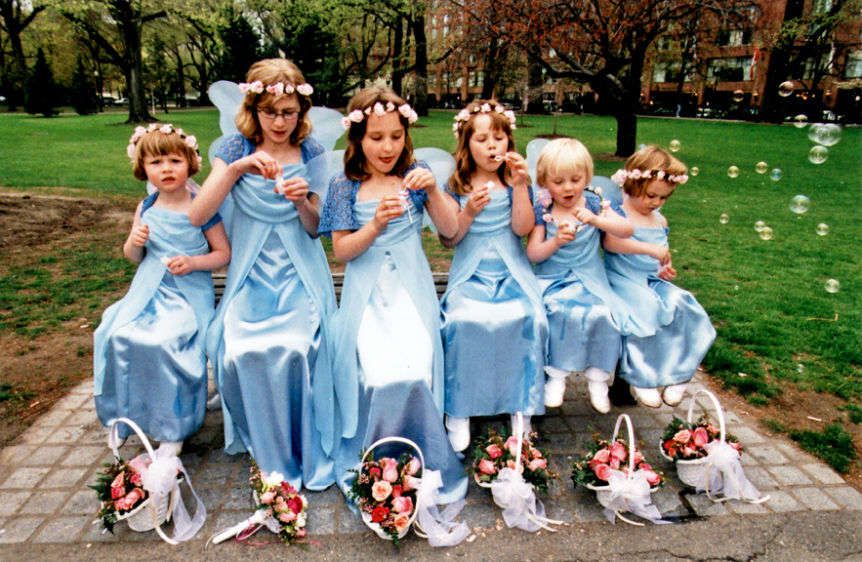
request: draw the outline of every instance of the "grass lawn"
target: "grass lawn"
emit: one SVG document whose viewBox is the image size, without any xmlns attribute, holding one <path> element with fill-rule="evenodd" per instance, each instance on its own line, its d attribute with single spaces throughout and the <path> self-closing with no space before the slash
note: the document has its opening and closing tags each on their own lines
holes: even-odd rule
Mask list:
<svg viewBox="0 0 862 562">
<path fill-rule="evenodd" d="M 674 138 L 682 144 L 677 156 L 701 171 L 668 202 L 665 212 L 671 225 L 670 239 L 679 283 L 696 294 L 716 325 L 719 336 L 705 363 L 707 370 L 755 404 L 768 405 L 789 390 L 822 392 L 839 399 L 847 409 L 828 420 L 858 425 L 862 394 L 862 312 L 860 292 L 862 221 L 857 205 L 862 189 L 862 129 L 844 129 L 841 142 L 829 149 L 828 159 L 821 165 L 809 163 L 807 129 L 784 126 L 692 120 L 640 118 L 638 142 L 666 146 Z M 46 119 L 17 114 L 1 114 L 0 119 L 0 185 L 9 188 L 59 187 L 78 188 L 79 194 L 141 198 L 144 186 L 132 178 L 124 149 L 132 128 L 124 124 L 125 114 Z M 516 137 L 521 151 L 534 136 L 555 132 L 580 138 L 594 154 L 598 174 L 609 175 L 622 164 L 611 156 L 615 145 L 615 122 L 612 118 L 593 116 L 527 116 L 520 119 Z M 188 110 L 158 116 L 195 134 L 205 150 L 218 134 L 216 110 Z M 415 146 L 436 146 L 452 151 L 451 112 L 433 112 L 412 132 Z M 12 284 L 8 277 L 17 273 L 0 264 L 0 311 L 7 316 L 27 287 Z M 791 199 L 799 193 L 810 197 L 810 209 L 800 216 L 790 211 Z M 755 172 L 755 164 L 761 160 L 783 172 L 779 182 Z M 427 248 L 432 261 L 444 264 L 449 254 L 429 237 Z M 773 239 L 763 241 L 753 227 L 761 219 L 773 229 Z M 841 283 L 838 293 L 827 292 L 824 287 L 829 278 Z M 74 274 L 76 268 L 54 267 L 52 276 Z M 23 323 L 6 320 L 0 330 L 21 329 Z M 729 178 L 726 169 L 733 164 L 741 169 L 738 178 Z M 818 223 L 829 224 L 828 236 L 816 233 Z M 31 312 L 26 324 L 45 321 Z M 98 283 L 88 283 L 89 291 L 100 291 Z M 31 267 L 37 269 L 53 265 L 34 262 Z M 199 182 L 205 178 L 209 166 L 205 163 Z M 723 213 L 729 215 L 726 225 L 718 220 Z M 91 269 L 84 258 L 80 267 Z"/>
</svg>

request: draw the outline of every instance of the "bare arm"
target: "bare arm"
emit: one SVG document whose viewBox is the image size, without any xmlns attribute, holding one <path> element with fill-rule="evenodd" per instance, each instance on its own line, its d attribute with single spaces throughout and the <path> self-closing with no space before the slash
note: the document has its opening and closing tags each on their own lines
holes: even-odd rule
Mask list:
<svg viewBox="0 0 862 562">
<path fill-rule="evenodd" d="M 123 247 L 124 256 L 131 261 L 135 263 L 140 263 L 144 255 L 144 247 L 149 236 L 148 226 L 142 223 L 141 214 L 142 203 L 139 203 L 136 209 L 131 229 Z"/>
<path fill-rule="evenodd" d="M 641 254 L 648 255 L 655 258 L 663 265 L 670 261 L 670 253 L 668 247 L 666 246 L 617 237 L 611 234 L 606 234 L 603 238 L 603 247 L 607 250 L 615 253 L 628 254 Z"/>
<path fill-rule="evenodd" d="M 532 231 L 535 223 L 535 217 L 529 195 L 528 188 L 525 183 L 522 187 L 514 186 L 512 194 L 512 229 L 515 234 L 520 237 L 527 235 Z"/>
<path fill-rule="evenodd" d="M 457 206 L 453 199 L 440 190 L 433 175 L 430 170 L 420 167 L 416 167 L 407 174 L 404 179 L 404 187 L 409 190 L 425 189 L 427 195 L 427 199 L 425 204 L 429 214 L 440 235 L 444 237 L 451 237 L 456 233 L 458 226 L 457 215 Z"/>
<path fill-rule="evenodd" d="M 596 227 L 605 232 L 619 238 L 628 238 L 632 236 L 634 229 L 631 223 L 625 218 L 620 215 L 609 206 L 603 207 L 601 212 L 596 217 L 592 224 Z"/>
<path fill-rule="evenodd" d="M 444 237 L 440 234 L 440 239 L 444 246 L 448 248 L 454 248 L 467 234 L 475 218 L 484 208 L 490 201 L 490 192 L 486 186 L 482 186 L 473 190 L 469 195 L 466 205 L 458 210 L 457 217 L 458 228 L 455 234 L 449 238 Z"/>
<path fill-rule="evenodd" d="M 540 263 L 545 261 L 551 257 L 561 247 L 575 239 L 575 234 L 573 230 L 568 228 L 559 227 L 555 237 L 545 240 L 546 228 L 544 225 L 535 225 L 529 236 L 526 249 L 527 256 L 530 261 L 534 263 Z"/>
</svg>

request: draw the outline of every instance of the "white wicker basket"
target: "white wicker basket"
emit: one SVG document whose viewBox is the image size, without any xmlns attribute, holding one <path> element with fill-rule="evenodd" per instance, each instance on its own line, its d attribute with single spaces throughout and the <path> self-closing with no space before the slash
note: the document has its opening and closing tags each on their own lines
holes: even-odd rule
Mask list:
<svg viewBox="0 0 862 562">
<path fill-rule="evenodd" d="M 514 434 L 518 436 L 518 449 L 523 455 L 523 414 L 520 412 L 515 412 L 515 421 Z M 493 483 L 497 476 L 490 482 L 481 482 L 475 472 L 473 475 L 474 482 L 480 487 L 486 489 L 490 489 L 493 487 Z M 519 472 L 523 473 L 523 466 L 522 462 L 516 462 L 516 467 Z M 519 456 L 519 461 L 521 460 Z"/>
<path fill-rule="evenodd" d="M 423 453 L 416 443 L 408 439 L 400 437 L 386 437 L 380 439 L 375 442 L 365 451 L 360 464 L 364 464 L 370 454 L 377 448 L 382 445 L 389 443 L 401 443 L 407 445 L 416 451 L 420 462 L 420 474 L 423 474 L 425 469 L 425 462 Z M 376 533 L 379 538 L 386 540 L 393 540 L 393 537 L 388 534 L 379 524 L 371 521 L 371 515 L 364 511 L 360 511 L 361 517 L 366 526 Z M 415 505 L 413 511 L 409 519 L 409 523 L 403 530 L 398 533 L 398 538 L 401 539 L 409 533 L 418 514 L 418 510 Z"/>
</svg>

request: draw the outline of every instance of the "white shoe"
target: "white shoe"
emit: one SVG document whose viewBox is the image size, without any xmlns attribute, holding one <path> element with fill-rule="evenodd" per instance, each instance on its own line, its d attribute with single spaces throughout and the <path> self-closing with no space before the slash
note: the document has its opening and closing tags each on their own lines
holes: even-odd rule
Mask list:
<svg viewBox="0 0 862 562">
<path fill-rule="evenodd" d="M 678 385 L 672 385 L 665 388 L 662 394 L 662 398 L 665 403 L 670 406 L 677 406 L 683 399 L 687 388 L 687 384 L 680 384 Z"/>
<path fill-rule="evenodd" d="M 160 451 L 165 451 L 169 452 L 173 456 L 179 456 L 181 452 L 183 443 L 182 441 L 175 442 L 167 441 L 162 441 L 157 449 Z"/>
<path fill-rule="evenodd" d="M 600 413 L 605 414 L 609 412 L 611 407 L 610 401 L 608 395 L 609 388 L 606 382 L 601 382 L 589 381 L 588 386 L 590 401 L 593 408 Z"/>
<path fill-rule="evenodd" d="M 213 395 L 213 397 L 208 400 L 206 404 L 206 410 L 211 411 L 219 410 L 222 408 L 222 404 L 220 395 L 218 392 Z"/>
<path fill-rule="evenodd" d="M 641 388 L 632 386 L 631 389 L 633 395 L 637 400 L 637 401 L 646 406 L 653 408 L 657 408 L 661 406 L 662 402 L 661 396 L 658 390 L 654 388 Z"/>
<path fill-rule="evenodd" d="M 470 419 L 446 416 L 445 425 L 451 445 L 456 452 L 460 452 L 466 449 L 470 443 Z"/>
<path fill-rule="evenodd" d="M 550 376 L 545 384 L 544 404 L 548 407 L 559 407 L 563 403 L 566 385 L 566 378 L 564 377 Z"/>
</svg>

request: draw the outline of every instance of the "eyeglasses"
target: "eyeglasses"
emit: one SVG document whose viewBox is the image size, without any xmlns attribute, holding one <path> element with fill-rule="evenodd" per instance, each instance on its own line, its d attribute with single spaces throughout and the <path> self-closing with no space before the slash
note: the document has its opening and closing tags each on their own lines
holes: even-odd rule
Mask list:
<svg viewBox="0 0 862 562">
<path fill-rule="evenodd" d="M 264 109 L 257 108 L 258 115 L 263 118 L 270 120 L 275 120 L 279 117 L 281 117 L 285 120 L 289 121 L 297 118 L 300 110 L 293 109 L 285 110 L 280 112 L 276 112 L 269 109 L 264 110 Z"/>
</svg>

